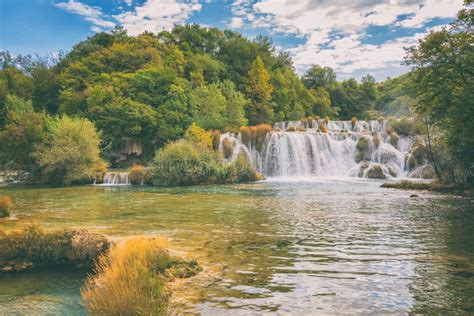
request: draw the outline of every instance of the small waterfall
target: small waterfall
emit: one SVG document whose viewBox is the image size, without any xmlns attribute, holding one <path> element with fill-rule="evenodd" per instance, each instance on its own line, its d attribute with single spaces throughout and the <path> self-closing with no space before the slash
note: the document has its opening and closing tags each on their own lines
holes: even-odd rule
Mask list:
<svg viewBox="0 0 474 316">
<path fill-rule="evenodd" d="M 224 152 L 224 142 L 227 147 L 227 151 L 224 155 L 228 161 L 233 161 L 241 152 L 245 153 L 254 167 L 265 176 L 270 177 L 315 176 L 321 177 L 328 176 L 355 176 L 373 178 L 383 178 L 406 177 L 410 176 L 415 168 L 426 165 L 426 160 L 418 159 L 415 163 L 411 158 L 414 144 L 420 144 L 420 136 L 400 136 L 386 133 L 388 120 L 358 121 L 336 121 L 312 120 L 306 121 L 279 122 L 274 125 L 274 129 L 266 135 L 263 144 L 256 144 L 251 140 L 247 143 L 243 143 L 241 134 L 226 133 L 221 136 L 219 149 Z M 229 155 L 229 145 L 232 151 Z"/>
<path fill-rule="evenodd" d="M 128 172 L 106 172 L 103 177 L 103 181 L 102 185 L 116 186 L 117 185 L 130 185 L 129 175 Z"/>
</svg>

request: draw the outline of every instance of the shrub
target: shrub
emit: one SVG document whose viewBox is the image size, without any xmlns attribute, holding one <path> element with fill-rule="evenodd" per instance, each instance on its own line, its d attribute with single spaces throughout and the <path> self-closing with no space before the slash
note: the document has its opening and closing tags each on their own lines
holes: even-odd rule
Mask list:
<svg viewBox="0 0 474 316">
<path fill-rule="evenodd" d="M 379 123 L 383 123 L 383 122 L 385 119 L 385 117 L 383 116 L 379 116 L 377 119 L 377 120 Z"/>
<path fill-rule="evenodd" d="M 287 128 L 286 131 L 288 132 L 292 132 L 297 131 L 297 128 L 293 126 L 291 126 Z"/>
<path fill-rule="evenodd" d="M 234 149 L 233 143 L 230 142 L 228 138 L 226 138 L 222 141 L 223 153 L 225 158 L 227 159 L 231 157 L 233 157 L 232 156 Z"/>
<path fill-rule="evenodd" d="M 148 171 L 148 176 L 152 183 L 157 186 L 172 186 L 202 184 L 225 183 L 247 181 L 247 173 L 239 174 L 232 173 L 235 162 L 227 165 L 219 154 L 209 149 L 204 149 L 186 140 L 181 140 L 170 144 L 159 150 L 150 164 Z"/>
<path fill-rule="evenodd" d="M 319 131 L 325 133 L 329 132 L 328 131 L 327 126 L 326 128 L 326 123 L 323 122 L 319 124 Z"/>
<path fill-rule="evenodd" d="M 0 232 L 0 263 L 9 261 L 27 263 L 29 267 L 34 266 L 69 265 L 79 265 L 92 267 L 99 255 L 109 248 L 109 243 L 105 237 L 100 235 L 90 233 L 84 230 L 73 230 L 47 231 L 35 226 L 31 226 L 22 230 L 9 232 Z"/>
<path fill-rule="evenodd" d="M 208 148 L 212 148 L 213 144 L 213 137 L 212 132 L 207 131 L 197 125 L 193 122 L 189 128 L 187 130 L 185 134 L 185 139 L 189 140 L 189 141 L 203 146 Z"/>
<path fill-rule="evenodd" d="M 355 127 L 357 122 L 357 118 L 356 117 L 352 117 L 351 122 L 352 128 L 354 128 Z"/>
<path fill-rule="evenodd" d="M 222 133 L 218 130 L 214 130 L 211 132 L 212 136 L 212 146 L 213 150 L 217 150 L 219 149 L 221 134 Z"/>
<path fill-rule="evenodd" d="M 263 180 L 263 176 L 253 168 L 249 161 L 247 156 L 245 153 L 241 152 L 236 159 L 232 164 L 228 166 L 226 171 L 227 175 L 228 182 L 243 182 L 258 181 Z"/>
<path fill-rule="evenodd" d="M 266 135 L 272 131 L 272 127 L 267 124 L 260 124 L 255 126 L 242 126 L 240 129 L 242 140 L 244 144 L 253 144 L 257 150 L 261 150 L 265 141 Z"/>
<path fill-rule="evenodd" d="M 145 183 L 145 170 L 143 166 L 141 165 L 133 165 L 128 171 L 129 179 L 131 184 L 134 185 L 141 185 Z"/>
<path fill-rule="evenodd" d="M 85 182 L 93 182 L 97 172 L 106 169 L 106 164 L 100 157 L 100 152 L 99 148 L 100 140 L 99 136 L 93 124 L 88 119 L 72 118 L 63 115 L 63 117 L 52 120 L 50 124 L 48 137 L 43 142 L 36 146 L 33 154 L 42 170 L 45 182 L 68 185 L 72 183 Z"/>
<path fill-rule="evenodd" d="M 355 159 L 356 161 L 357 162 L 370 160 L 371 156 L 371 150 L 370 145 L 369 138 L 363 136 L 358 139 L 358 140 L 356 144 L 356 149 L 357 151 Z"/>
<path fill-rule="evenodd" d="M 394 132 L 390 134 L 389 133 L 390 138 L 390 142 L 392 146 L 396 147 L 398 146 L 399 136 Z"/>
<path fill-rule="evenodd" d="M 12 204 L 12 200 L 10 196 L 1 196 L 0 199 L 0 218 L 5 217 L 9 217 L 10 215 L 10 209 Z"/>
<path fill-rule="evenodd" d="M 81 291 L 81 295 L 88 312 L 93 315 L 160 315 L 168 314 L 171 294 L 166 282 L 176 277 L 191 277 L 201 270 L 198 264 L 194 261 L 188 262 L 171 257 L 165 248 L 166 243 L 163 239 L 151 238 L 142 238 L 130 240 L 123 243 L 112 246 L 109 252 L 101 256 L 95 269 L 95 274 L 88 277 Z"/>
<path fill-rule="evenodd" d="M 389 122 L 389 126 L 399 135 L 409 136 L 422 134 L 423 132 L 423 126 L 415 119 L 414 118 L 410 119 L 406 117 L 404 117 L 398 120 L 390 120 Z"/>
</svg>

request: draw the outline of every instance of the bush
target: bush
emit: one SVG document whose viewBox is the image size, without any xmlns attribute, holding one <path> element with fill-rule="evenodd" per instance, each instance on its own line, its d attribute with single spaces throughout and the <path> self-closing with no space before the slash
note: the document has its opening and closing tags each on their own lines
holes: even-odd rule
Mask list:
<svg viewBox="0 0 474 316">
<path fill-rule="evenodd" d="M 100 140 L 99 136 L 93 124 L 87 119 L 70 118 L 64 115 L 63 117 L 55 119 L 50 122 L 49 135 L 43 142 L 36 146 L 33 154 L 42 170 L 45 182 L 59 184 L 68 185 L 72 183 L 92 182 L 98 171 L 102 171 L 106 169 L 106 164 L 100 157 L 100 152 L 99 148 Z"/>
<path fill-rule="evenodd" d="M 92 267 L 101 253 L 108 249 L 109 243 L 105 237 L 100 235 L 92 234 L 84 230 L 65 230 L 49 232 L 35 226 L 31 226 L 19 231 L 13 231 L 9 233 L 4 232 L 0 232 L 0 266 L 9 265 L 15 268 L 20 263 L 25 264 L 29 267 L 60 265 L 78 265 Z"/>
<path fill-rule="evenodd" d="M 95 274 L 89 277 L 81 291 L 81 295 L 88 312 L 93 315 L 160 315 L 168 314 L 171 294 L 166 282 L 176 277 L 191 277 L 201 270 L 198 264 L 194 261 L 185 261 L 171 257 L 165 249 L 166 243 L 163 239 L 148 239 L 142 238 L 126 241 L 125 243 L 112 246 L 109 253 L 101 256 L 95 270 Z"/>
<path fill-rule="evenodd" d="M 394 132 L 390 134 L 389 133 L 390 138 L 390 142 L 392 146 L 396 148 L 398 146 L 399 136 Z"/>
<path fill-rule="evenodd" d="M 148 176 L 152 183 L 157 186 L 174 186 L 185 185 L 206 184 L 225 183 L 247 181 L 247 175 L 246 171 L 242 174 L 233 172 L 233 166 L 236 162 L 230 164 L 226 164 L 220 155 L 212 150 L 203 148 L 186 140 L 181 140 L 170 144 L 159 150 L 150 164 Z M 256 175 L 253 180 L 259 180 Z"/>
<path fill-rule="evenodd" d="M 227 159 L 231 157 L 233 157 L 232 156 L 234 149 L 233 143 L 230 142 L 228 138 L 226 138 L 222 141 L 223 153 L 225 158 Z"/>
<path fill-rule="evenodd" d="M 128 170 L 128 174 L 130 182 L 133 185 L 141 185 L 145 183 L 145 170 L 143 166 L 141 165 L 134 165 Z"/>
<path fill-rule="evenodd" d="M 323 122 L 322 121 L 319 125 L 319 131 L 325 133 L 329 132 L 328 131 L 327 127 L 327 123 Z"/>
<path fill-rule="evenodd" d="M 213 137 L 212 132 L 207 131 L 197 125 L 193 122 L 191 126 L 188 129 L 185 134 L 185 139 L 186 139 L 191 142 L 202 145 L 203 146 L 208 148 L 212 148 L 213 144 Z"/>
<path fill-rule="evenodd" d="M 408 136 L 419 135 L 423 133 L 423 126 L 415 119 L 414 118 L 410 119 L 406 117 L 404 117 L 398 120 L 390 120 L 389 125 L 398 135 Z"/>
<path fill-rule="evenodd" d="M 10 196 L 1 196 L 0 199 L 0 218 L 7 217 L 11 216 L 10 215 L 10 209 L 12 204 L 12 200 Z"/>
<path fill-rule="evenodd" d="M 352 128 L 354 128 L 355 127 L 357 122 L 357 118 L 356 117 L 352 117 L 351 122 Z"/>
<path fill-rule="evenodd" d="M 370 142 L 369 138 L 363 136 L 358 139 L 358 140 L 356 144 L 356 148 L 357 152 L 355 158 L 356 162 L 365 161 L 370 161 L 371 157 L 371 153 Z"/>
<path fill-rule="evenodd" d="M 265 124 L 260 124 L 255 126 L 243 126 L 239 129 L 241 134 L 243 143 L 247 145 L 249 144 L 253 144 L 257 150 L 262 150 L 266 135 L 272 131 L 271 125 Z"/>
</svg>

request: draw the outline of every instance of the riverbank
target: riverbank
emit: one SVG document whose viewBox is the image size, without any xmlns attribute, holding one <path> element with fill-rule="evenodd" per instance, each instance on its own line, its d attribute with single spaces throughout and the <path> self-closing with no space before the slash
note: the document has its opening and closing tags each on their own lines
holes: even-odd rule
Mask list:
<svg viewBox="0 0 474 316">
<path fill-rule="evenodd" d="M 384 188 L 391 188 L 405 190 L 421 190 L 437 192 L 444 193 L 459 194 L 466 195 L 470 195 L 474 194 L 473 188 L 465 185 L 457 184 L 444 184 L 437 181 L 425 182 L 418 182 L 403 180 L 403 181 L 392 183 L 384 183 L 379 187 Z"/>
</svg>

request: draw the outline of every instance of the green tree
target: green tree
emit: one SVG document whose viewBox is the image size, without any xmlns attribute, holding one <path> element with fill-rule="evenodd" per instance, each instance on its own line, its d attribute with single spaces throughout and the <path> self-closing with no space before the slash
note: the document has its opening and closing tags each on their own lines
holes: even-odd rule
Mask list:
<svg viewBox="0 0 474 316">
<path fill-rule="evenodd" d="M 270 102 L 273 90 L 273 86 L 270 82 L 270 76 L 260 56 L 257 56 L 255 60 L 254 60 L 248 73 L 246 89 L 248 98 L 251 100 L 250 104 L 247 110 L 247 115 L 249 122 L 253 125 L 272 121 L 273 111 L 270 105 Z"/>
<path fill-rule="evenodd" d="M 6 97 L 6 123 L 0 132 L 0 159 L 3 164 L 10 169 L 21 169 L 29 171 L 33 171 L 35 167 L 34 159 L 31 154 L 35 145 L 44 139 L 46 132 L 46 127 L 47 119 L 45 115 L 34 111 L 31 101 L 26 101 L 18 97 L 10 95 Z"/>
<path fill-rule="evenodd" d="M 42 142 L 36 145 L 33 154 L 38 164 L 42 168 L 42 172 L 45 182 L 66 185 L 78 182 L 92 182 L 97 172 L 103 170 L 106 165 L 101 159 L 99 153 L 100 138 L 93 124 L 88 119 L 72 118 L 66 116 L 51 120 L 49 128 L 49 134 Z"/>
<path fill-rule="evenodd" d="M 420 41 L 418 45 L 410 49 L 408 55 L 408 63 L 413 66 L 415 74 L 414 86 L 416 90 L 417 102 L 416 111 L 425 117 L 427 121 L 436 122 L 438 127 L 443 131 L 445 144 L 459 169 L 453 171 L 452 180 L 468 181 L 474 173 L 474 130 L 474 71 L 474 12 L 472 0 L 467 0 L 465 9 L 461 10 L 456 21 L 449 27 L 436 32 L 432 32 Z"/>
<path fill-rule="evenodd" d="M 191 96 L 191 104 L 193 111 L 193 117 L 196 123 L 201 127 L 207 129 L 222 129 L 225 123 L 224 118 L 227 104 L 227 100 L 221 92 L 217 84 L 213 84 L 209 85 L 198 86 L 193 92 Z"/>
<path fill-rule="evenodd" d="M 327 89 L 327 90 L 332 88 L 336 82 L 336 74 L 332 68 L 328 67 L 322 67 L 318 65 L 312 65 L 306 72 L 303 77 L 303 81 L 306 87 L 315 89 L 321 87 Z"/>
<path fill-rule="evenodd" d="M 218 85 L 222 93 L 226 100 L 226 107 L 225 111 L 223 115 L 224 127 L 234 128 L 232 129 L 238 128 L 247 124 L 248 120 L 245 116 L 245 108 L 249 101 L 245 97 L 243 93 L 237 91 L 235 84 L 229 80 L 225 80 Z"/>
</svg>

